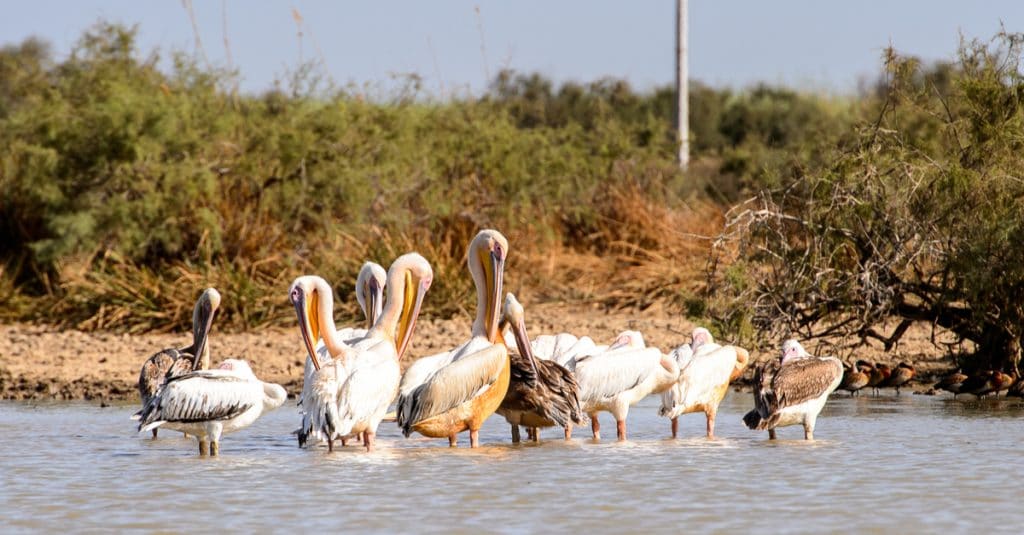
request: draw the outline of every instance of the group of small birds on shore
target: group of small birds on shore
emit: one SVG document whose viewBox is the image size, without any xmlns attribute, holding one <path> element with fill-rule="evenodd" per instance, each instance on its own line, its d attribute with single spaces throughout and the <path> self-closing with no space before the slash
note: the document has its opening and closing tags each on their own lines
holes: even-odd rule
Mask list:
<svg viewBox="0 0 1024 535">
<path fill-rule="evenodd" d="M 671 437 L 677 437 L 679 415 L 704 412 L 707 438 L 713 438 L 717 410 L 731 383 L 741 375 L 751 359 L 747 349 L 717 343 L 707 328 L 694 328 L 690 340 L 668 353 L 646 345 L 641 332 L 623 331 L 605 346 L 590 338 L 566 333 L 528 337 L 523 304 L 501 288 L 509 244 L 497 230 L 483 230 L 469 243 L 467 264 L 477 291 L 477 313 L 468 339 L 449 351 L 417 359 L 403 372 L 399 364 L 413 339 L 417 317 L 434 275 L 428 261 L 416 252 L 402 255 L 386 270 L 368 261 L 358 275 L 355 295 L 366 319 L 365 326 L 338 329 L 333 318 L 333 294 L 330 284 L 318 276 L 298 276 L 287 291 L 295 310 L 306 355 L 303 386 L 298 400 L 302 421 L 295 432 L 300 448 L 326 443 L 329 452 L 354 440 L 372 452 L 379 423 L 393 418 L 407 438 L 413 433 L 447 440 L 456 447 L 459 434 L 468 430 L 470 447 L 478 447 L 481 424 L 495 412 L 509 421 L 513 442 L 521 442 L 520 428 L 525 426 L 529 440 L 539 441 L 539 429 L 560 426 L 569 440 L 575 426 L 590 423 L 593 439 L 600 439 L 599 412 L 613 414 L 618 440 L 626 440 L 628 409 L 650 394 L 661 394 L 660 415 L 671 420 Z M 248 426 L 264 413 L 281 406 L 288 396 L 282 386 L 260 381 L 243 359 L 228 359 L 210 369 L 209 333 L 222 296 L 210 287 L 201 294 L 193 312 L 193 345 L 179 349 L 165 349 L 145 360 L 138 382 L 143 407 L 135 416 L 139 431 L 154 434 L 161 427 L 180 431 L 198 439 L 200 455 L 218 455 L 220 436 Z M 805 439 L 812 440 L 816 419 L 831 393 L 840 387 L 854 393 L 865 387 L 905 386 L 914 376 L 913 367 L 903 363 L 894 369 L 862 361 L 847 367 L 838 358 L 811 356 L 796 339 L 783 342 L 780 356 L 759 367 L 754 376 L 754 407 L 742 419 L 751 430 L 766 431 L 775 440 L 777 427 L 803 425 Z M 956 388 L 967 388 L 967 377 Z"/>
</svg>

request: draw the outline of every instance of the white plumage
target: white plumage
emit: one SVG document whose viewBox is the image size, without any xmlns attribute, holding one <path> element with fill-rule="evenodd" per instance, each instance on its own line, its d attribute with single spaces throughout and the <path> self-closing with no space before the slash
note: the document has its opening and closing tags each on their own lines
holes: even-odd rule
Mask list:
<svg viewBox="0 0 1024 535">
<path fill-rule="evenodd" d="M 198 438 L 201 455 L 206 454 L 208 446 L 210 455 L 218 455 L 220 436 L 248 426 L 264 413 L 282 405 L 287 396 L 284 388 L 276 384 L 261 382 L 244 360 L 227 359 L 217 369 L 198 371 L 169 379 L 157 395 L 149 401 L 141 416 L 139 431 L 144 432 L 160 427 L 178 430 Z"/>
<path fill-rule="evenodd" d="M 662 402 L 658 415 L 670 418 L 673 438 L 678 435 L 678 416 L 695 412 L 704 412 L 707 420 L 707 438 L 714 438 L 714 425 L 718 407 L 727 392 L 730 381 L 740 373 L 745 366 L 749 356 L 746 350 L 732 346 L 722 346 L 714 342 L 710 332 L 703 328 L 694 329 L 692 343 L 679 346 L 670 355 L 678 364 L 680 371 L 679 378 L 673 386 L 662 393 Z"/>
</svg>

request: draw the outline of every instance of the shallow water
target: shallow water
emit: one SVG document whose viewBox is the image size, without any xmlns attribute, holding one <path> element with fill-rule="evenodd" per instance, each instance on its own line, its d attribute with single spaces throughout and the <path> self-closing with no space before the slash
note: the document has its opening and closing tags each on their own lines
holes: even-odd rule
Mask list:
<svg viewBox="0 0 1024 535">
<path fill-rule="evenodd" d="M 569 444 L 560 439 L 560 430 L 545 430 L 543 444 L 512 446 L 504 418 L 492 417 L 481 432 L 482 449 L 448 449 L 446 440 L 403 439 L 392 422 L 381 424 L 378 452 L 368 455 L 353 445 L 328 456 L 325 448 L 300 451 L 289 433 L 300 419 L 292 400 L 245 430 L 223 438 L 220 458 L 197 458 L 195 442 L 165 429 L 157 441 L 134 433 L 133 406 L 108 407 L 63 403 L 0 403 L 0 503 L 4 530 L 148 530 L 357 529 L 361 531 L 445 531 L 610 530 L 806 532 L 810 531 L 933 532 L 983 527 L 994 531 L 1017 532 L 1024 522 L 1020 485 L 1024 453 L 1024 403 L 1017 400 L 954 401 L 948 398 L 909 395 L 877 398 L 833 396 L 818 421 L 815 443 L 803 442 L 801 427 L 781 428 L 778 442 L 744 428 L 740 417 L 752 404 L 751 395 L 731 392 L 720 409 L 716 441 L 704 440 L 702 414 L 681 417 L 681 440 L 668 440 L 668 421 L 656 416 L 657 398 L 648 398 L 630 412 L 630 441 L 592 443 L 585 428 Z M 604 431 L 614 433 L 614 423 L 603 414 Z"/>
</svg>

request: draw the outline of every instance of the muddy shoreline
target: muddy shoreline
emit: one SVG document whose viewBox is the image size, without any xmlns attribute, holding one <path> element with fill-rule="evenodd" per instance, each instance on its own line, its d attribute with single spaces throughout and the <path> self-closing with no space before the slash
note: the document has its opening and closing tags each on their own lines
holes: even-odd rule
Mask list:
<svg viewBox="0 0 1024 535">
<path fill-rule="evenodd" d="M 189 345 L 190 333 L 132 335 L 108 332 L 85 332 L 40 325 L 0 324 L 0 398 L 8 400 L 36 399 L 108 401 L 139 400 L 136 386 L 139 369 L 144 360 L 160 349 Z M 531 307 L 527 312 L 531 336 L 566 331 L 579 335 L 586 334 L 605 344 L 622 330 L 638 330 L 644 334 L 647 344 L 667 351 L 687 340 L 694 324 L 668 312 L 649 309 L 642 311 L 608 311 L 597 308 L 552 304 Z M 239 333 L 220 333 L 215 327 L 211 337 L 212 363 L 228 358 L 244 358 L 250 362 L 256 374 L 264 380 L 281 384 L 293 395 L 300 389 L 304 354 L 298 329 L 275 328 Z M 952 359 L 931 343 L 931 327 L 923 325 L 912 328 L 894 351 L 886 354 L 879 345 L 858 350 L 854 357 L 889 363 L 908 361 L 917 366 L 919 382 L 913 386 L 916 391 L 928 390 L 931 378 L 952 369 Z M 411 359 L 449 349 L 467 338 L 471 322 L 470 317 L 442 320 L 425 317 L 420 320 L 405 366 Z M 750 351 L 757 362 L 774 354 L 770 348 Z M 745 380 L 753 374 L 748 368 Z"/>
</svg>

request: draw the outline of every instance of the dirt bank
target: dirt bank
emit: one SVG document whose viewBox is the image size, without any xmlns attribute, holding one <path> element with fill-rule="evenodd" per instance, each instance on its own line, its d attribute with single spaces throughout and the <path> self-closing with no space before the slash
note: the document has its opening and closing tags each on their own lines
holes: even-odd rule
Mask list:
<svg viewBox="0 0 1024 535">
<path fill-rule="evenodd" d="M 191 342 L 186 332 L 135 336 L 105 332 L 90 333 L 23 324 L 0 325 L 0 397 L 6 399 L 137 400 L 136 382 L 140 366 L 148 356 L 165 347 L 181 347 Z M 560 305 L 542 305 L 528 308 L 527 313 L 531 336 L 564 331 L 588 335 L 605 344 L 618 332 L 629 329 L 642 331 L 649 345 L 668 350 L 685 341 L 693 326 L 690 322 L 661 310 L 631 311 L 607 311 L 595 308 Z M 300 388 L 304 354 L 298 329 L 270 329 L 258 332 L 219 333 L 215 326 L 211 339 L 212 361 L 216 363 L 225 358 L 244 358 L 250 362 L 256 374 L 264 380 L 283 384 L 293 395 Z M 857 352 L 856 357 L 885 362 L 907 360 L 915 363 L 919 376 L 935 375 L 950 368 L 950 359 L 931 343 L 931 330 L 927 325 L 912 328 L 897 349 L 887 355 L 878 347 L 867 347 Z M 448 320 L 421 318 L 410 351 L 413 358 L 449 349 L 468 336 L 471 319 L 467 317 Z M 772 354 L 769 347 L 765 351 L 752 351 L 754 358 L 763 359 Z"/>
</svg>

